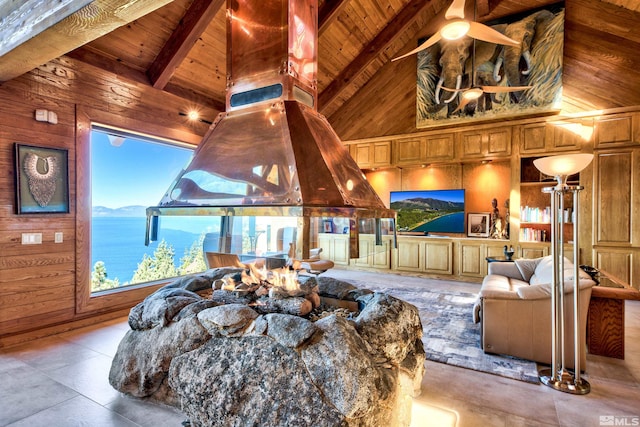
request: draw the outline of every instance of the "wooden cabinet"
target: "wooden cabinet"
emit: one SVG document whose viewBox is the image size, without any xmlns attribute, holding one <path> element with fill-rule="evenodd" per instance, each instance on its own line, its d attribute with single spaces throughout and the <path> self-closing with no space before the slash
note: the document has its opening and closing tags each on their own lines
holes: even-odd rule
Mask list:
<svg viewBox="0 0 640 427">
<path fill-rule="evenodd" d="M 371 235 L 359 235 L 359 245 L 361 257 L 353 260 L 352 263 L 357 266 L 384 269 L 389 269 L 391 266 L 391 253 L 390 249 L 391 245 L 391 237 L 384 237 L 381 245 L 375 245 L 375 236 Z"/>
<path fill-rule="evenodd" d="M 318 246 L 322 249 L 321 256 L 322 258 L 331 260 L 338 265 L 348 265 L 349 261 L 349 244 L 348 235 L 325 233 L 318 234 Z"/>
<path fill-rule="evenodd" d="M 511 142 L 512 134 L 511 127 L 501 127 L 499 128 L 473 131 L 467 131 L 459 133 L 459 138 L 461 150 L 461 156 L 463 160 L 468 159 L 506 157 L 511 156 Z"/>
<path fill-rule="evenodd" d="M 422 268 L 421 260 L 424 253 L 424 247 L 423 243 L 417 240 L 407 240 L 400 238 L 398 240 L 398 247 L 395 256 L 395 263 L 394 267 L 399 270 L 419 272 Z"/>
<path fill-rule="evenodd" d="M 549 255 L 549 244 L 539 243 L 525 243 L 521 242 L 519 246 L 519 252 L 517 258 L 523 258 L 530 259 L 537 258 Z"/>
<path fill-rule="evenodd" d="M 399 270 L 429 273 L 443 275 L 452 275 L 454 271 L 453 264 L 453 241 L 446 239 L 410 238 L 406 239 L 398 238 L 398 249 L 395 255 L 394 267 Z"/>
<path fill-rule="evenodd" d="M 595 147 L 600 148 L 617 147 L 627 145 L 638 145 L 640 142 L 640 137 L 639 133 L 640 124 L 638 123 L 640 114 L 636 113 L 628 113 L 601 117 L 595 120 Z"/>
<path fill-rule="evenodd" d="M 591 138 L 591 134 L 593 130 L 593 121 L 591 118 L 581 119 L 561 120 L 542 123 L 536 123 L 519 126 L 517 129 L 520 153 L 525 155 L 530 154 L 550 154 L 556 152 L 561 152 L 571 150 L 578 150 L 582 145 L 583 141 L 587 141 Z"/>
<path fill-rule="evenodd" d="M 437 274 L 445 274 L 449 275 L 453 274 L 453 242 L 449 241 L 437 242 L 433 241 L 425 242 L 424 259 L 424 271 L 428 273 Z"/>
<path fill-rule="evenodd" d="M 361 169 L 368 169 L 380 167 L 387 167 L 391 165 L 391 141 L 383 141 L 381 142 L 377 142 L 353 144 L 348 147 L 351 155 Z"/>
<path fill-rule="evenodd" d="M 481 241 L 471 240 L 460 240 L 458 256 L 459 261 L 458 268 L 458 274 L 461 276 L 483 278 L 488 272 L 486 257 L 497 257 L 504 256 L 504 245 L 510 246 L 510 241 L 494 240 Z"/>
<path fill-rule="evenodd" d="M 454 139 L 453 134 L 441 134 L 433 136 L 424 136 L 413 138 L 406 138 L 400 139 L 395 142 L 396 164 L 405 166 L 412 165 L 414 166 L 427 163 L 447 161 L 455 159 Z"/>
</svg>

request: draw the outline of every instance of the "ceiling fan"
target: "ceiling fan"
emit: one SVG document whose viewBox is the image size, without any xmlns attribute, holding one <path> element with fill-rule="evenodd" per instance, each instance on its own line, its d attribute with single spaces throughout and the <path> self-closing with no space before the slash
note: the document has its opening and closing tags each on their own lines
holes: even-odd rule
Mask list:
<svg viewBox="0 0 640 427">
<path fill-rule="evenodd" d="M 423 43 L 415 49 L 401 56 L 391 59 L 394 61 L 401 59 L 419 52 L 428 48 L 442 39 L 449 40 L 457 40 L 467 35 L 473 39 L 477 39 L 496 44 L 500 44 L 514 46 L 518 46 L 520 43 L 483 24 L 478 22 L 465 20 L 464 15 L 465 0 L 454 0 L 445 13 L 445 19 L 449 21 L 438 31 Z"/>
</svg>

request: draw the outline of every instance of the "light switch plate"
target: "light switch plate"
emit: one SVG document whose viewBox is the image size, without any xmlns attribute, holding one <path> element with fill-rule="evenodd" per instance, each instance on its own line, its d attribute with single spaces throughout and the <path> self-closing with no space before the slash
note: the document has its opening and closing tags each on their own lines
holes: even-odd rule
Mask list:
<svg viewBox="0 0 640 427">
<path fill-rule="evenodd" d="M 21 243 L 24 245 L 31 244 L 42 244 L 42 233 L 22 233 L 22 239 Z"/>
<path fill-rule="evenodd" d="M 54 243 L 62 243 L 63 241 L 63 232 L 55 232 L 54 235 Z"/>
</svg>

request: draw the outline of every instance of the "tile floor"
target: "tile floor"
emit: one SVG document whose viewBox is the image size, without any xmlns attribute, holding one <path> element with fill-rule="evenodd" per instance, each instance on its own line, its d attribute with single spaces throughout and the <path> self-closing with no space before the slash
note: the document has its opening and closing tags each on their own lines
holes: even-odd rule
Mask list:
<svg viewBox="0 0 640 427">
<path fill-rule="evenodd" d="M 478 372 L 427 361 L 421 396 L 414 399 L 412 427 L 572 426 L 581 427 L 608 425 L 640 426 L 640 301 L 626 301 L 626 359 L 620 360 L 588 355 L 587 377 L 592 386 L 592 392 L 585 396 L 576 396 L 556 391 L 544 386 L 531 384 Z M 128 329 L 126 317 L 0 350 L 0 426 L 59 427 L 84 426 L 146 426 L 151 427 L 180 426 L 185 417 L 175 409 L 121 395 L 108 385 L 108 372 L 119 341 Z M 443 281 L 411 276 L 334 269 L 324 274 L 343 279 L 351 278 L 381 283 L 392 280 L 396 283 L 419 284 L 432 289 L 452 289 L 469 292 L 477 292 L 478 284 Z M 610 422 L 602 417 L 614 416 Z"/>
</svg>

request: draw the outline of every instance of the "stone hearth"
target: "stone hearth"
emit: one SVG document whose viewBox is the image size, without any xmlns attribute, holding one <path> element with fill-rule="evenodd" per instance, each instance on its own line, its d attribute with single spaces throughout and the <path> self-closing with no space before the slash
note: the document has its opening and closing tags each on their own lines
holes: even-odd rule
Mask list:
<svg viewBox="0 0 640 427">
<path fill-rule="evenodd" d="M 386 294 L 358 288 L 348 283 L 328 278 L 318 278 L 317 289 L 320 297 L 359 305 L 360 311 L 349 318 L 343 310 L 327 311 L 321 316 L 300 316 L 278 313 L 261 314 L 245 304 L 219 304 L 206 295 L 215 281 L 241 270 L 223 268 L 210 270 L 198 276 L 182 278 L 156 291 L 129 312 L 130 329 L 121 341 L 108 378 L 115 389 L 135 397 L 152 399 L 181 409 L 194 426 L 408 426 L 410 422 L 412 397 L 419 393 L 425 357 L 421 339 L 422 329 L 417 307 Z M 314 286 L 315 277 L 300 277 L 306 286 Z"/>
</svg>

